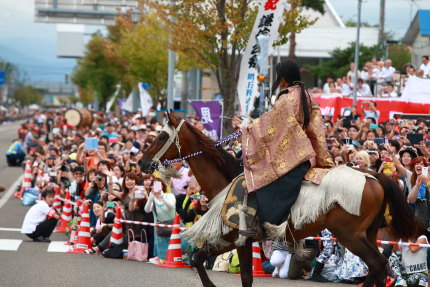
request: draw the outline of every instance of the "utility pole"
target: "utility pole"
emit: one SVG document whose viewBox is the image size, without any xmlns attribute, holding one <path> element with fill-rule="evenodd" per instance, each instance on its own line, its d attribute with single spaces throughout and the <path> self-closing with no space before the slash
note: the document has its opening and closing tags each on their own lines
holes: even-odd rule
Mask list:
<svg viewBox="0 0 430 287">
<path fill-rule="evenodd" d="M 383 44 L 384 39 L 384 35 L 385 17 L 385 0 L 380 0 L 380 10 L 379 23 L 378 42 L 379 44 Z"/>
<path fill-rule="evenodd" d="M 170 49 L 170 47 L 169 47 L 168 58 L 168 77 L 167 98 L 167 110 L 173 109 L 174 107 L 174 80 L 175 60 L 175 52 Z M 172 45 L 172 36 L 170 31 L 169 38 L 169 46 L 171 45 Z M 170 0 L 169 3 L 171 7 L 172 9 L 174 4 L 173 1 L 174 0 Z M 173 18 L 171 18 L 171 21 L 173 21 Z"/>
<path fill-rule="evenodd" d="M 354 63 L 355 61 L 354 78 L 354 84 L 353 89 L 354 87 L 353 98 L 353 105 L 357 105 L 357 84 L 358 78 L 359 58 L 359 53 L 360 37 L 361 17 L 361 8 L 362 0 L 358 0 L 358 6 L 357 27 L 357 31 L 355 47 L 355 58 Z"/>
</svg>

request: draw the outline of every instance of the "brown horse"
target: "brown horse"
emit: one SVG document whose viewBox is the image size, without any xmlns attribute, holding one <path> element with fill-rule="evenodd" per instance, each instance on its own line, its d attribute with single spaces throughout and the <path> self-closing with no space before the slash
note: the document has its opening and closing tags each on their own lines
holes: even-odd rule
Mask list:
<svg viewBox="0 0 430 287">
<path fill-rule="evenodd" d="M 322 214 L 315 222 L 304 226 L 302 230 L 292 230 L 287 232 L 287 240 L 300 239 L 316 234 L 327 227 L 345 247 L 363 259 L 369 268 L 369 273 L 364 283 L 363 287 L 380 287 L 385 286 L 385 278 L 391 272 L 387 260 L 378 250 L 376 243 L 377 232 L 382 223 L 387 204 L 389 205 L 392 217 L 390 225 L 394 237 L 406 240 L 415 237 L 414 218 L 396 182 L 383 174 L 371 173 L 377 180 L 366 178 L 360 210 L 360 216 L 355 216 L 348 213 L 338 205 L 334 205 L 326 214 Z M 221 148 L 216 148 L 213 141 L 204 135 L 190 124 L 168 112 L 168 122 L 150 147 L 145 153 L 140 163 L 141 169 L 146 172 L 152 172 L 155 166 L 153 160 L 159 161 L 191 155 L 203 149 L 203 154 L 188 158 L 187 161 L 196 178 L 210 201 L 235 178 L 243 169 L 240 162 Z M 210 280 L 202 264 L 208 257 L 222 253 L 235 248 L 234 243 L 238 236 L 238 231 L 234 230 L 222 238 L 231 244 L 223 249 L 211 249 L 205 248 L 199 249 L 193 257 L 198 272 L 204 286 L 215 286 Z M 253 281 L 252 272 L 252 240 L 248 238 L 245 245 L 237 248 L 241 267 L 242 286 L 252 286 Z"/>
</svg>

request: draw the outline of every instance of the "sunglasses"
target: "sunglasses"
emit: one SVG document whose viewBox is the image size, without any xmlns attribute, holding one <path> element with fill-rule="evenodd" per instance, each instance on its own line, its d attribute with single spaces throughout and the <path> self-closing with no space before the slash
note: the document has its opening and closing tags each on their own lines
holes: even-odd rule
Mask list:
<svg viewBox="0 0 430 287">
<path fill-rule="evenodd" d="M 368 151 L 368 154 L 371 155 L 376 155 L 377 153 L 373 151 Z"/>
</svg>

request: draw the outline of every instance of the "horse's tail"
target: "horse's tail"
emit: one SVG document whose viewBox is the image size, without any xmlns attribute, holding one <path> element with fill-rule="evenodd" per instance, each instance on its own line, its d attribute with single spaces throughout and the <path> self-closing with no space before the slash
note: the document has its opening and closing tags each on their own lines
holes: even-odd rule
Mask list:
<svg viewBox="0 0 430 287">
<path fill-rule="evenodd" d="M 386 203 L 383 208 L 386 208 L 386 204 L 388 204 L 392 221 L 388 224 L 389 228 L 389 232 L 397 239 L 401 239 L 405 241 L 414 238 L 416 234 L 416 227 L 415 223 L 414 216 L 410 207 L 409 207 L 401 189 L 396 181 L 384 174 L 378 173 L 372 173 L 377 179 L 382 186 L 384 190 L 384 202 Z"/>
</svg>

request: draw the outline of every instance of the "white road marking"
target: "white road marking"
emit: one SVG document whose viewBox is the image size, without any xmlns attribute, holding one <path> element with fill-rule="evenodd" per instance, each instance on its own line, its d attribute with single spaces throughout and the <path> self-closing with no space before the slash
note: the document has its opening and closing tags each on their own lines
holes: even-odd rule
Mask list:
<svg viewBox="0 0 430 287">
<path fill-rule="evenodd" d="M 8 231 L 17 232 L 21 232 L 21 228 L 0 228 L 0 231 Z"/>
<path fill-rule="evenodd" d="M 17 251 L 19 247 L 23 240 L 18 240 L 4 239 L 0 239 L 0 250 L 9 251 Z"/>
<path fill-rule="evenodd" d="M 59 252 L 64 253 L 68 251 L 69 251 L 70 248 L 69 245 L 65 245 L 66 241 L 52 241 L 49 245 L 47 252 Z"/>
<path fill-rule="evenodd" d="M 23 178 L 24 174 L 22 174 L 16 181 L 8 190 L 2 197 L 0 200 L 0 208 L 3 206 L 14 193 L 16 190 L 18 186 L 21 182 Z"/>
</svg>

